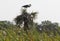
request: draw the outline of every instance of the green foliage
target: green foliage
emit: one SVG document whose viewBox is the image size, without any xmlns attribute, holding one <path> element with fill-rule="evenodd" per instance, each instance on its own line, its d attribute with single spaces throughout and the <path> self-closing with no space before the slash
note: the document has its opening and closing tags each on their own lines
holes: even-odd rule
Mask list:
<svg viewBox="0 0 60 41">
<path fill-rule="evenodd" d="M 33 27 L 32 28 L 32 29 L 29 30 L 27 35 L 26 32 L 22 29 L 24 28 L 19 28 L 14 25 L 15 26 L 9 26 L 12 27 L 11 30 L 8 26 L 8 30 L 7 28 L 3 30 L 1 28 L 0 31 L 0 41 L 60 41 L 60 36 L 57 32 L 56 35 L 57 36 L 48 36 L 47 33 L 44 32 L 40 33 L 38 32 L 36 28 L 37 27 L 35 23 Z M 60 28 L 59 29 L 60 31 Z"/>
<path fill-rule="evenodd" d="M 4 29 L 14 27 L 12 22 L 6 21 L 0 21 L 0 29 Z"/>
<path fill-rule="evenodd" d="M 50 35 L 55 36 L 57 32 L 60 36 L 60 32 L 58 28 L 59 28 L 59 27 L 58 23 L 53 23 L 50 21 L 44 21 L 39 25 L 37 26 L 37 30 L 41 33 L 45 32 L 45 34 L 46 32 L 48 36 L 52 36 Z"/>
<path fill-rule="evenodd" d="M 21 27 L 22 24 L 25 31 L 29 30 L 32 25 L 33 27 L 33 19 L 35 19 L 37 12 L 33 12 L 29 13 L 25 10 L 27 9 L 22 9 L 22 11 L 21 15 L 18 15 L 14 20 L 17 26 Z"/>
</svg>

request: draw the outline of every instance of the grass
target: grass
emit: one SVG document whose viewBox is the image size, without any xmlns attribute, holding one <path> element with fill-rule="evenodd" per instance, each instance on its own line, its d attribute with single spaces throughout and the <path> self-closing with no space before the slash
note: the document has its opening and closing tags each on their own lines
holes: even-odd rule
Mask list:
<svg viewBox="0 0 60 41">
<path fill-rule="evenodd" d="M 41 33 L 40 34 L 37 30 L 36 32 L 36 29 L 31 29 L 33 30 L 28 31 L 28 34 L 24 33 L 26 32 L 21 29 L 17 28 L 18 29 L 8 29 L 0 30 L 0 41 L 60 41 L 60 34 L 59 36 L 56 32 L 57 35 L 53 37 L 52 36 L 48 36 L 45 32 Z"/>
</svg>

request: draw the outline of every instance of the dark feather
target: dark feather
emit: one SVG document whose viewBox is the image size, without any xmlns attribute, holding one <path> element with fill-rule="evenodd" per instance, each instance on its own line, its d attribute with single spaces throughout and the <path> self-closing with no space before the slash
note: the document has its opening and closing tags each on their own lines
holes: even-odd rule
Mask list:
<svg viewBox="0 0 60 41">
<path fill-rule="evenodd" d="M 25 5 L 21 7 L 27 8 L 31 6 L 31 4 L 27 5 Z"/>
</svg>

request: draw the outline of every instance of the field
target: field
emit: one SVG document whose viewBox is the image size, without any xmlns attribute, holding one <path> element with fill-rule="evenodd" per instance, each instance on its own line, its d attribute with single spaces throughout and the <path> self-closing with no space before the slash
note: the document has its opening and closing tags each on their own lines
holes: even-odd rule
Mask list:
<svg viewBox="0 0 60 41">
<path fill-rule="evenodd" d="M 56 35 L 53 34 L 54 29 L 53 31 L 51 31 L 49 33 L 45 30 L 41 33 L 40 31 L 38 31 L 38 29 L 36 28 L 37 25 L 35 24 L 33 25 L 33 27 L 32 26 L 30 30 L 28 30 L 28 32 L 26 33 L 26 31 L 23 30 L 23 28 L 20 28 L 10 23 L 10 22 L 5 22 L 5 21 L 4 22 L 0 22 L 0 41 L 60 41 L 60 35 L 58 34 L 58 32 L 55 32 L 56 33 Z M 57 27 L 60 32 L 60 27 Z M 50 34 L 48 35 L 48 34 Z M 45 28 L 44 28 L 45 29 Z M 45 31 L 46 31 L 46 32 Z"/>
<path fill-rule="evenodd" d="M 56 34 L 56 36 L 48 36 L 45 32 L 41 33 L 37 32 L 36 29 L 33 29 L 27 32 L 29 33 L 27 35 L 25 31 L 22 30 L 24 29 L 17 28 L 13 29 L 11 28 L 7 28 L 9 29 L 4 29 L 0 30 L 0 41 L 60 41 L 60 35 Z"/>
</svg>

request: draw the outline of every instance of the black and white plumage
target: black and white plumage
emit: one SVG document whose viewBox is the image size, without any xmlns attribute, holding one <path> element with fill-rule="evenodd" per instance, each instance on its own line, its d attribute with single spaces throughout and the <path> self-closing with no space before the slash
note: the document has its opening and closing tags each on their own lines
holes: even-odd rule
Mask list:
<svg viewBox="0 0 60 41">
<path fill-rule="evenodd" d="M 25 5 L 21 7 L 27 8 L 31 6 L 31 4 L 27 5 Z"/>
</svg>

